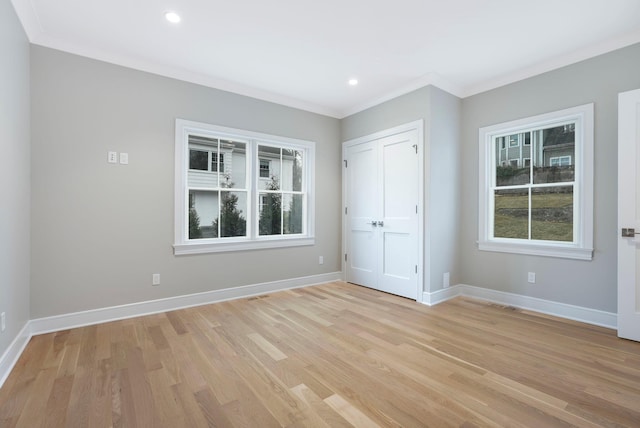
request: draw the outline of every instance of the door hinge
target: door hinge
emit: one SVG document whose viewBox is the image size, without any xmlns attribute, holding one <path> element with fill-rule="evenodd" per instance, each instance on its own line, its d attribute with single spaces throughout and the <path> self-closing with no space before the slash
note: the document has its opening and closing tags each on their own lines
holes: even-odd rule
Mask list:
<svg viewBox="0 0 640 428">
<path fill-rule="evenodd" d="M 346 160 L 344 160 L 344 165 L 346 169 L 348 165 L 348 161 Z"/>
<path fill-rule="evenodd" d="M 415 152 L 417 155 L 418 151 L 418 146 L 419 145 L 415 144 L 411 146 L 415 149 Z"/>
<path fill-rule="evenodd" d="M 418 207 L 416 204 L 415 209 L 416 215 L 418 212 Z"/>
<path fill-rule="evenodd" d="M 415 265 L 415 272 L 417 275 L 418 271 L 418 267 L 419 266 Z"/>
<path fill-rule="evenodd" d="M 348 213 L 348 207 L 345 207 L 345 215 L 349 214 Z"/>
<path fill-rule="evenodd" d="M 345 263 L 347 260 L 347 253 L 345 253 L 344 257 Z"/>
</svg>

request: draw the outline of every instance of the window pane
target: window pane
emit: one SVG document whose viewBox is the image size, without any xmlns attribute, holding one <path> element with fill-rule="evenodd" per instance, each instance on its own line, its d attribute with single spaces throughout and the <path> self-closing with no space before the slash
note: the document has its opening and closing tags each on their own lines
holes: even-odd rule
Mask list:
<svg viewBox="0 0 640 428">
<path fill-rule="evenodd" d="M 523 185 L 530 184 L 530 169 L 529 164 L 525 162 L 525 158 L 530 158 L 530 146 L 524 147 L 507 148 L 504 144 L 505 137 L 499 137 L 494 140 L 496 159 L 495 181 L 497 187 L 506 186 Z"/>
<path fill-rule="evenodd" d="M 499 238 L 507 238 L 528 239 L 528 220 L 529 212 L 528 189 L 512 189 L 508 190 L 496 190 L 494 194 L 494 237 Z"/>
<path fill-rule="evenodd" d="M 224 178 L 227 180 L 227 187 L 242 189 L 246 189 L 247 185 L 246 180 L 247 170 L 246 143 L 233 141 L 226 144 L 221 144 L 223 159 L 223 170 L 225 174 Z"/>
<path fill-rule="evenodd" d="M 220 217 L 213 222 L 214 233 L 218 234 L 218 227 L 220 237 L 231 237 L 246 236 L 246 217 L 245 217 L 247 202 L 246 192 L 237 192 L 221 191 L 221 196 Z"/>
<path fill-rule="evenodd" d="M 189 205 L 188 209 L 189 217 L 189 226 L 188 224 L 189 239 L 198 239 L 211 238 L 217 236 L 217 227 L 215 232 L 213 226 L 214 219 L 218 217 L 218 191 L 199 191 L 189 190 Z"/>
<path fill-rule="evenodd" d="M 284 229 L 284 234 L 297 234 L 302 233 L 303 203 L 303 195 L 299 194 L 283 194 L 283 201 Z"/>
<path fill-rule="evenodd" d="M 281 216 L 282 214 L 282 195 L 278 193 L 259 193 L 259 199 L 260 203 L 259 210 L 259 235 L 278 235 L 282 234 Z"/>
<path fill-rule="evenodd" d="M 282 190 L 289 191 L 302 191 L 302 168 L 303 152 L 291 149 L 282 149 L 282 171 L 281 176 Z"/>
<path fill-rule="evenodd" d="M 190 153 L 189 162 L 189 169 L 198 170 L 202 170 L 207 171 L 208 152 L 204 151 L 191 149 L 189 155 Z"/>
<path fill-rule="evenodd" d="M 534 184 L 569 182 L 574 181 L 575 173 L 575 123 L 568 124 L 544 129 L 536 132 L 538 137 L 534 146 L 535 153 L 534 160 Z"/>
<path fill-rule="evenodd" d="M 573 241 L 573 186 L 559 186 L 555 187 L 534 188 L 532 194 L 532 225 L 531 229 L 532 239 L 556 241 Z"/>
<path fill-rule="evenodd" d="M 280 175 L 281 170 L 280 161 L 281 148 L 258 145 L 258 151 L 259 167 L 264 164 L 268 164 L 269 170 L 267 177 L 263 177 L 264 172 L 260 173 L 258 183 L 259 190 L 269 190 L 280 189 L 281 178 Z"/>
</svg>

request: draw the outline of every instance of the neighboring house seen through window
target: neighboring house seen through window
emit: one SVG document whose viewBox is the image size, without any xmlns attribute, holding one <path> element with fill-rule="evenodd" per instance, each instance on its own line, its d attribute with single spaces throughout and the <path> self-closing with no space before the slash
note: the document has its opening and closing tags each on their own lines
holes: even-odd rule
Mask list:
<svg viewBox="0 0 640 428">
<path fill-rule="evenodd" d="M 175 254 L 225 251 L 313 244 L 313 167 L 315 145 L 311 142 L 280 137 L 180 120 L 176 120 L 176 203 Z"/>
<path fill-rule="evenodd" d="M 593 104 L 574 108 L 480 129 L 480 159 L 479 248 L 483 250 L 520 253 L 591 260 L 593 247 Z M 504 143 L 505 139 L 509 141 L 508 148 Z"/>
</svg>

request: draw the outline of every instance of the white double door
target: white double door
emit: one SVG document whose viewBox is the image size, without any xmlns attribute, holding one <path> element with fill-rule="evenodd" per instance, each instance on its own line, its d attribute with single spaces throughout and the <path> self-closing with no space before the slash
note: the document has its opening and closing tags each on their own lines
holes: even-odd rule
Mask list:
<svg viewBox="0 0 640 428">
<path fill-rule="evenodd" d="M 618 335 L 623 338 L 640 341 L 640 90 L 636 90 L 619 94 L 618 163 L 618 313 Z"/>
<path fill-rule="evenodd" d="M 346 281 L 413 299 L 418 299 L 419 237 L 419 154 L 418 130 L 412 130 L 370 141 L 352 144 L 345 143 L 345 229 L 346 236 L 345 251 Z"/>
</svg>

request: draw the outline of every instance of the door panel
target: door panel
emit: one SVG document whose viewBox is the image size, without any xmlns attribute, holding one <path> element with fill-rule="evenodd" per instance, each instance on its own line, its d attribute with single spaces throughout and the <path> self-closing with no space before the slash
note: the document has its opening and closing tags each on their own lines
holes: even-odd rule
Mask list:
<svg viewBox="0 0 640 428">
<path fill-rule="evenodd" d="M 618 336 L 640 342 L 640 235 L 628 237 L 622 237 L 622 228 L 635 228 L 635 233 L 640 233 L 640 90 L 636 90 L 619 94 L 618 165 L 618 312 Z"/>
<path fill-rule="evenodd" d="M 417 262 L 417 235 L 418 173 L 418 162 L 416 137 L 414 132 L 407 132 L 382 139 L 380 143 L 381 147 L 381 172 L 380 176 L 382 193 L 381 198 L 383 226 L 379 228 L 382 235 L 381 244 L 382 262 L 382 269 L 379 287 L 385 291 L 415 299 L 417 298 L 417 274 L 416 270 Z"/>
<path fill-rule="evenodd" d="M 378 149 L 375 143 L 367 143 L 348 148 L 347 155 L 349 164 L 346 170 L 347 178 L 347 194 L 349 195 L 348 214 L 347 248 L 351 249 L 346 264 L 347 276 L 351 282 L 361 285 L 367 285 L 373 287 L 377 287 L 376 256 L 376 230 L 371 224 L 376 216 L 377 172 L 376 166 Z"/>
</svg>

